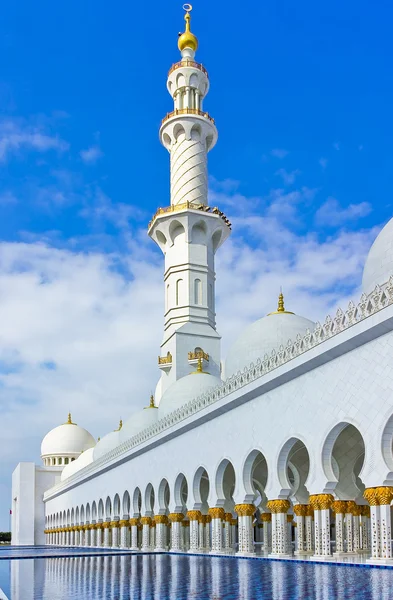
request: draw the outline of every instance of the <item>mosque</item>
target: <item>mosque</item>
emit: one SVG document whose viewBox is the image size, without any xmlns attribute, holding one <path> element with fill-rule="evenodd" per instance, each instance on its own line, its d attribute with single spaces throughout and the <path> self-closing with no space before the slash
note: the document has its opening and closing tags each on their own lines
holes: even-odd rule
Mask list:
<svg viewBox="0 0 393 600">
<path fill-rule="evenodd" d="M 42 465 L 19 463 L 12 476 L 12 544 L 107 547 L 146 551 L 253 555 L 257 552 L 276 558 L 296 555 L 326 561 L 342 556 L 366 556 L 369 562 L 380 564 L 393 563 L 391 544 L 391 507 L 393 488 L 393 218 L 373 243 L 364 266 L 362 297 L 320 324 L 286 310 L 281 293 L 275 310 L 244 329 L 223 362 L 215 319 L 215 254 L 231 233 L 231 223 L 219 208 L 208 206 L 207 154 L 217 144 L 216 123 L 203 106 L 210 84 L 207 69 L 195 59 L 198 42 L 190 27 L 190 5 L 185 5 L 185 30 L 177 41 L 182 58 L 170 68 L 166 85 L 175 105 L 163 119 L 159 139 L 170 155 L 170 206 L 159 208 L 148 225 L 148 234 L 164 253 L 164 331 L 158 363 L 159 381 L 149 403 L 97 442 L 87 430 L 74 423 L 71 417 L 46 435 L 41 444 Z"/>
</svg>

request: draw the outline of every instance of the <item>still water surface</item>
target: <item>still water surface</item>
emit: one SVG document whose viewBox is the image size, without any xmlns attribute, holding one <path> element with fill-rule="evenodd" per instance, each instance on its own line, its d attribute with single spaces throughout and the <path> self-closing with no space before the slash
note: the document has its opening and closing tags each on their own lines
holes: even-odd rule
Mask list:
<svg viewBox="0 0 393 600">
<path fill-rule="evenodd" d="M 342 600 L 393 600 L 393 570 L 265 560 L 246 560 L 231 558 L 153 554 L 149 555 L 123 555 L 28 559 L 0 560 L 0 586 L 9 600 L 212 600 Z"/>
</svg>

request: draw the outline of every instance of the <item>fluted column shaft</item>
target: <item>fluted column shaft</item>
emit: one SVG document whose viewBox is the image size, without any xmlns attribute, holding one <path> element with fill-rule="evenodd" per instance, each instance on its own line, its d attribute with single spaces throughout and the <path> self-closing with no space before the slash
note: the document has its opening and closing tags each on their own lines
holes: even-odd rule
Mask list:
<svg viewBox="0 0 393 600">
<path fill-rule="evenodd" d="M 199 544 L 199 534 L 200 520 L 202 516 L 200 510 L 192 510 L 187 512 L 187 516 L 189 520 L 190 524 L 190 547 L 189 552 L 194 553 L 200 551 Z"/>
</svg>

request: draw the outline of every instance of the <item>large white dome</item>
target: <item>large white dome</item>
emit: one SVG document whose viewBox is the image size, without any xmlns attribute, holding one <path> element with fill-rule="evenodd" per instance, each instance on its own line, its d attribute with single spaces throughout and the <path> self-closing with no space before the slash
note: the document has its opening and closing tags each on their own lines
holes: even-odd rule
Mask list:
<svg viewBox="0 0 393 600">
<path fill-rule="evenodd" d="M 252 363 L 256 363 L 258 359 L 263 360 L 266 354 L 270 356 L 272 350 L 278 350 L 281 345 L 286 346 L 289 340 L 295 341 L 297 334 L 304 335 L 307 329 L 314 330 L 315 324 L 313 321 L 286 311 L 282 302 L 282 308 L 276 312 L 262 318 L 248 326 L 232 346 L 229 351 L 225 363 L 225 377 L 227 378 L 233 375 L 247 367 Z"/>
<path fill-rule="evenodd" d="M 56 456 L 77 456 L 84 451 L 95 446 L 95 440 L 91 434 L 85 429 L 71 422 L 70 415 L 68 422 L 57 427 L 51 430 L 44 438 L 41 445 L 41 454 L 42 458 Z"/>
<path fill-rule="evenodd" d="M 216 387 L 222 383 L 221 379 L 208 373 L 200 372 L 202 373 L 193 373 L 185 376 L 174 383 L 166 390 L 161 399 L 158 412 L 158 418 L 162 418 L 173 411 L 181 407 L 190 401 L 196 398 L 205 392 Z"/>
<path fill-rule="evenodd" d="M 362 286 L 364 293 L 369 294 L 374 290 L 377 284 L 381 285 L 387 282 L 393 273 L 393 218 L 385 226 L 379 234 L 372 245 L 366 260 L 363 275 Z"/>
<path fill-rule="evenodd" d="M 127 440 L 152 424 L 156 423 L 158 416 L 158 411 L 157 407 L 150 406 L 152 407 L 147 407 L 138 412 L 133 414 L 125 423 L 122 428 L 120 432 L 119 439 L 119 444 Z"/>
</svg>

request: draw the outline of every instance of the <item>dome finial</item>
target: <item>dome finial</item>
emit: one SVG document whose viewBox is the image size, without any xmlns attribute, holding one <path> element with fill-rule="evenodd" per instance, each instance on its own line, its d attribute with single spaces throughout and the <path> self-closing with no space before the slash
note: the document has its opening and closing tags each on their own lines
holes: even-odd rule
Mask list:
<svg viewBox="0 0 393 600">
<path fill-rule="evenodd" d="M 280 293 L 278 297 L 278 305 L 277 312 L 285 312 L 284 301 L 284 296 L 282 292 L 282 288 L 280 286 Z"/>
<path fill-rule="evenodd" d="M 191 32 L 190 27 L 191 16 L 190 13 L 192 10 L 192 5 L 187 3 L 183 5 L 183 9 L 187 12 L 186 13 L 184 18 L 186 23 L 185 28 L 185 32 L 180 34 L 179 33 L 178 47 L 181 52 L 186 48 L 190 48 L 194 53 L 197 49 L 198 45 L 198 41 L 195 35 Z"/>
<path fill-rule="evenodd" d="M 118 428 L 114 430 L 116 432 L 121 430 L 123 425 L 123 422 L 121 418 L 119 422 L 119 426 Z"/>
<path fill-rule="evenodd" d="M 145 407 L 145 409 L 154 408 L 159 408 L 155 405 L 155 401 L 154 396 L 152 393 L 150 396 L 150 401 L 149 405 Z"/>
<path fill-rule="evenodd" d="M 194 371 L 190 374 L 196 374 L 205 373 L 207 372 L 203 371 L 203 360 L 202 356 L 199 356 L 198 358 L 197 367 L 196 371 Z"/>
<path fill-rule="evenodd" d="M 75 425 L 77 425 L 71 421 L 73 420 L 72 419 L 71 412 L 68 413 L 68 418 L 66 424 Z"/>
<path fill-rule="evenodd" d="M 281 286 L 280 288 L 280 292 L 278 298 L 278 303 L 277 310 L 270 313 L 268 313 L 268 316 L 276 314 L 293 314 L 295 313 L 285 310 L 284 301 L 284 297 Z"/>
</svg>

